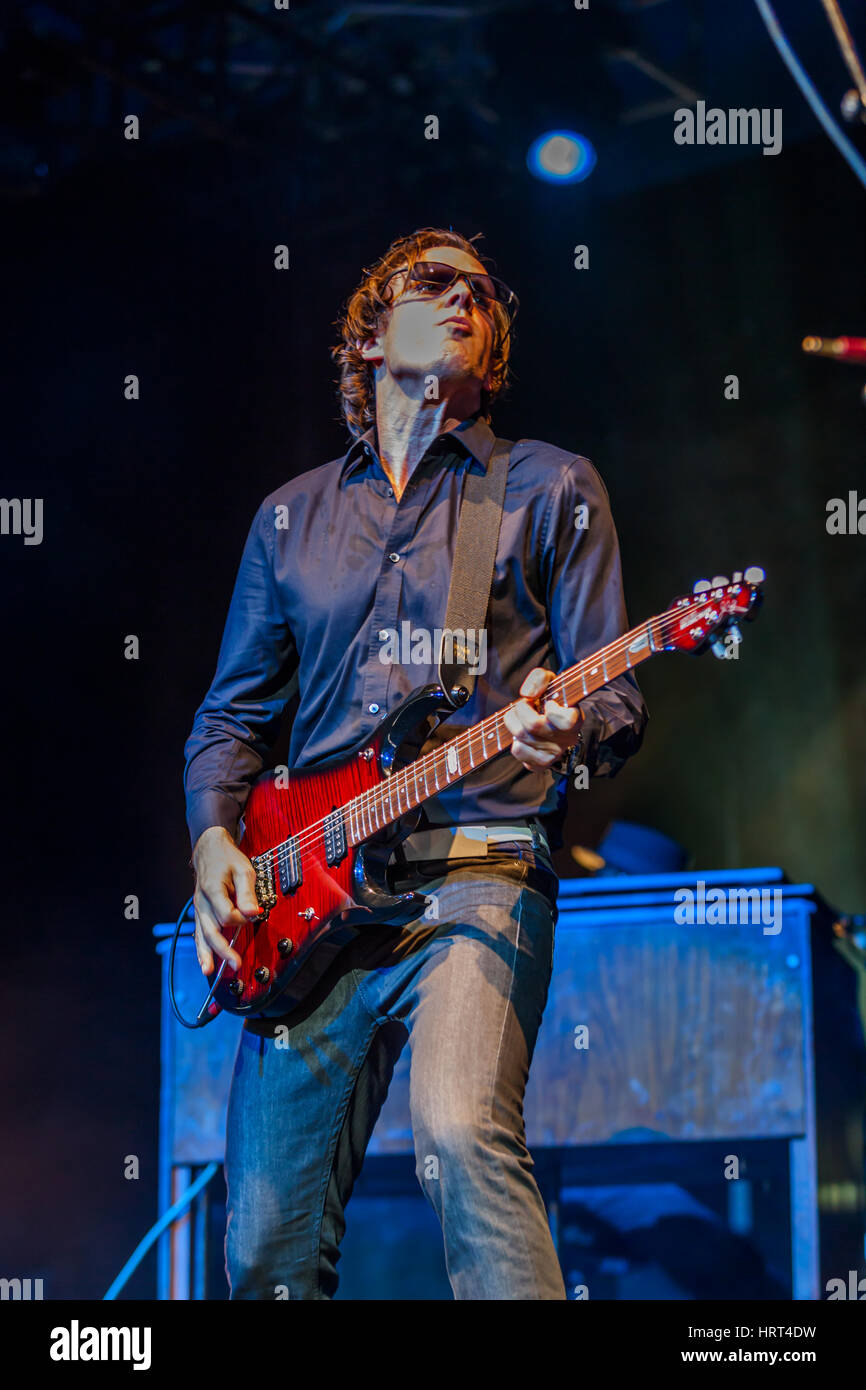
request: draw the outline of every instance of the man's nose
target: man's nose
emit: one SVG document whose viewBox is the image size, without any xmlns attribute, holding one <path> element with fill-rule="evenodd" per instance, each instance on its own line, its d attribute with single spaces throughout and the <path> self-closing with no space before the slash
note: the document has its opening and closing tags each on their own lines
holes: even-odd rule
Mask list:
<svg viewBox="0 0 866 1390">
<path fill-rule="evenodd" d="M 471 289 L 467 281 L 460 276 L 449 288 L 446 295 L 446 301 L 449 305 L 453 303 L 458 302 L 465 306 L 473 301 L 473 297 Z"/>
</svg>

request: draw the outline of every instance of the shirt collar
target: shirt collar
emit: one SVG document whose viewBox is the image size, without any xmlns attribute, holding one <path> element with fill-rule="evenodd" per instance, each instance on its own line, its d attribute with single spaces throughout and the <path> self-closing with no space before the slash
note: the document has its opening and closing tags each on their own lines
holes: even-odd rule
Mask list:
<svg viewBox="0 0 866 1390">
<path fill-rule="evenodd" d="M 481 417 L 471 417 L 437 436 L 437 440 L 451 441 L 460 445 L 486 469 L 496 438 L 494 433 Z M 377 431 L 374 423 L 364 434 L 354 440 L 344 457 L 341 467 L 341 477 L 345 477 L 368 457 L 377 456 Z"/>
</svg>

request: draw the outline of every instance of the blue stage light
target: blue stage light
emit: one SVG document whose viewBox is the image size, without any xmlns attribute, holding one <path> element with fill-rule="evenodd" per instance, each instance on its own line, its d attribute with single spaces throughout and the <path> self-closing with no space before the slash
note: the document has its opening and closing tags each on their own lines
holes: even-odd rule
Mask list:
<svg viewBox="0 0 866 1390">
<path fill-rule="evenodd" d="M 533 142 L 527 154 L 527 164 L 531 172 L 540 179 L 554 183 L 572 183 L 584 180 L 593 171 L 597 156 L 594 148 L 587 138 L 574 132 L 566 130 L 557 130 L 545 133 Z"/>
</svg>

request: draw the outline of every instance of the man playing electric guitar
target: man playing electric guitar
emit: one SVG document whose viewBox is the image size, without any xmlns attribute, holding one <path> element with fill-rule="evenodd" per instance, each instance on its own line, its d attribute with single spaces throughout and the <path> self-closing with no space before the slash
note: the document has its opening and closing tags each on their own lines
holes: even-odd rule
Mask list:
<svg viewBox="0 0 866 1390">
<path fill-rule="evenodd" d="M 418 1180 L 441 1222 L 449 1281 L 457 1299 L 565 1299 L 564 1284 L 525 1140 L 522 1099 L 551 976 L 558 881 L 549 854 L 560 845 L 568 773 L 580 764 L 592 775 L 612 775 L 640 745 L 647 714 L 633 674 L 627 671 L 573 709 L 540 698 L 553 676 L 627 631 L 617 539 L 604 486 L 589 460 L 536 440 L 520 440 L 511 451 L 486 629 L 476 639 L 477 675 L 470 699 L 449 718 L 452 734 L 523 696 L 507 713 L 511 750 L 425 801 L 419 826 L 394 853 L 388 872 L 394 892 L 423 891 L 431 906 L 407 926 L 372 924 L 335 954 L 312 993 L 282 1017 L 247 1016 L 235 1064 L 228 1110 L 226 1264 L 232 1299 L 332 1299 L 347 1205 L 397 1059 L 408 1041 L 411 1058 L 410 1100 Z M 435 635 L 444 625 L 465 472 L 486 469 L 495 444 L 489 410 L 507 384 L 516 296 L 481 263 L 470 240 L 428 227 L 396 241 L 365 275 L 344 309 L 337 348 L 342 409 L 353 442 L 344 456 L 295 477 L 262 502 L 244 548 L 214 677 L 186 745 L 185 787 L 195 875 L 196 952 L 203 973 L 241 964 L 232 942 L 240 926 L 260 914 L 253 865 L 237 845 L 251 783 L 268 765 L 296 678 L 300 702 L 292 724 L 289 768 L 312 768 L 358 744 L 412 689 L 438 679 Z"/>
</svg>

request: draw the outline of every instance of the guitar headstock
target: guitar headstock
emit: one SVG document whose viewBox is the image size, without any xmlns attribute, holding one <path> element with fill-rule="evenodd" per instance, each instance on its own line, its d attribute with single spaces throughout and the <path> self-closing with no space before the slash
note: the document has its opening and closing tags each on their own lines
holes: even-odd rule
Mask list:
<svg viewBox="0 0 866 1390">
<path fill-rule="evenodd" d="M 715 655 L 726 658 L 730 653 L 730 649 L 742 640 L 738 625 L 739 621 L 754 619 L 762 598 L 761 586 L 765 577 L 763 569 L 754 565 L 743 574 L 735 573 L 731 582 L 725 577 L 698 581 L 692 594 L 677 599 L 654 625 L 653 636 L 665 651 L 700 652 L 710 643 Z"/>
</svg>

